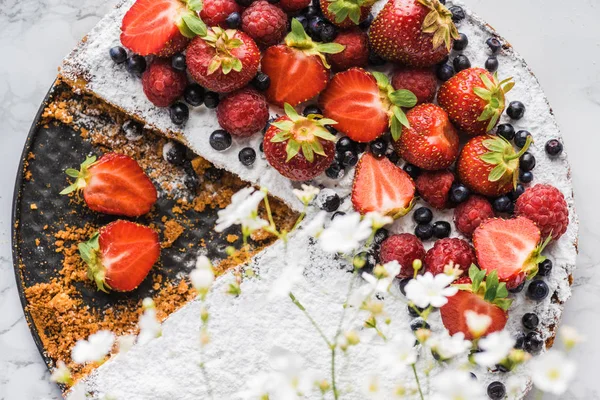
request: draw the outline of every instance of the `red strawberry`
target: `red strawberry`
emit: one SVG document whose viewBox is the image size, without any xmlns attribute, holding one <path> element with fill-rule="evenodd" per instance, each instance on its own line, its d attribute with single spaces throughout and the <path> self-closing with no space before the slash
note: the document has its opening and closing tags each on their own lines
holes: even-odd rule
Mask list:
<svg viewBox="0 0 600 400">
<path fill-rule="evenodd" d="M 453 39 L 458 38 L 458 32 L 452 20 L 452 13 L 437 0 L 389 0 L 374 20 L 369 31 L 370 42 L 373 50 L 387 60 L 416 67 L 431 66 L 440 62 L 448 55 L 453 43 Z"/>
<path fill-rule="evenodd" d="M 220 126 L 234 136 L 245 137 L 250 136 L 264 128 L 269 118 L 269 109 L 265 97 L 254 89 L 244 88 L 227 96 L 219 102 L 217 109 L 217 116 Z"/>
<path fill-rule="evenodd" d="M 373 211 L 396 218 L 403 216 L 411 209 L 415 192 L 415 186 L 409 175 L 402 169 L 393 164 L 387 157 L 378 159 L 370 153 L 366 152 L 361 158 L 356 168 L 352 191 L 352 202 L 355 210 L 363 214 Z"/>
<path fill-rule="evenodd" d="M 392 85 L 396 90 L 403 89 L 411 91 L 417 98 L 417 104 L 429 103 L 433 101 L 435 97 L 437 89 L 437 79 L 433 69 L 399 69 L 394 74 L 392 78 Z"/>
<path fill-rule="evenodd" d="M 403 234 L 393 235 L 384 240 L 381 245 L 379 258 L 381 263 L 387 263 L 391 261 L 396 261 L 402 266 L 398 278 L 412 278 L 414 275 L 413 262 L 416 260 L 424 260 L 426 252 L 422 243 L 415 235 L 407 233 L 401 233 Z"/>
<path fill-rule="evenodd" d="M 317 115 L 312 114 L 307 117 L 300 116 L 292 106 L 285 104 L 286 115 L 272 122 L 263 139 L 263 150 L 267 160 L 280 174 L 292 180 L 299 181 L 309 180 L 320 174 L 331 165 L 335 155 L 335 138 L 325 126 L 336 122 L 325 118 L 319 119 Z"/>
<path fill-rule="evenodd" d="M 442 171 L 426 171 L 419 175 L 416 181 L 416 188 L 422 198 L 432 206 L 439 209 L 443 209 L 447 207 L 450 190 L 455 178 L 454 174 L 446 169 Z"/>
<path fill-rule="evenodd" d="M 260 51 L 252 39 L 243 32 L 235 30 L 224 30 L 218 27 L 209 28 L 207 35 L 203 37 L 196 37 L 189 45 L 186 52 L 186 62 L 188 71 L 195 80 L 209 90 L 220 93 L 230 92 L 243 87 L 256 75 L 260 61 Z"/>
<path fill-rule="evenodd" d="M 83 191 L 84 200 L 91 210 L 108 214 L 119 215 L 134 217 L 140 216 L 150 211 L 157 199 L 157 193 L 153 184 L 135 160 L 126 155 L 114 153 L 106 153 L 97 162 L 95 156 L 87 158 L 81 165 L 80 171 L 70 168 L 65 171 L 67 175 L 76 179 L 74 183 L 62 191 L 61 194 L 67 194 L 74 191 Z"/>
<path fill-rule="evenodd" d="M 423 104 L 414 108 L 407 113 L 407 117 L 410 127 L 404 131 L 399 139 L 393 143 L 399 155 L 408 162 L 426 170 L 439 170 L 448 168 L 457 158 L 459 151 L 459 138 L 456 130 L 450 121 L 445 111 L 434 104 Z"/>
<path fill-rule="evenodd" d="M 490 202 L 485 197 L 477 195 L 471 195 L 469 199 L 457 206 L 454 211 L 454 220 L 457 230 L 467 237 L 471 237 L 475 229 L 484 221 L 495 216 L 494 211 Z"/>
<path fill-rule="evenodd" d="M 285 37 L 288 29 L 288 17 L 280 8 L 264 0 L 260 0 L 253 3 L 242 13 L 242 30 L 255 40 L 260 46 L 269 46 L 277 44 Z"/>
<path fill-rule="evenodd" d="M 569 211 L 563 194 L 556 188 L 550 185 L 544 184 L 538 184 L 527 189 L 518 199 L 515 206 L 515 214 L 526 217 L 536 223 L 540 229 L 543 237 L 552 236 L 552 240 L 557 240 L 566 232 L 569 221 Z"/>
<path fill-rule="evenodd" d="M 298 11 L 302 10 L 307 7 L 311 4 L 311 0 L 280 0 L 278 4 L 283 10 L 289 13 L 294 13 Z"/>
<path fill-rule="evenodd" d="M 483 68 L 470 68 L 460 72 L 443 84 L 438 93 L 438 103 L 449 115 L 451 120 L 462 130 L 471 135 L 483 134 L 493 129 L 496 125 L 505 108 L 505 94 L 513 88 L 514 82 L 511 77 L 500 82 L 496 74 L 493 75 Z"/>
<path fill-rule="evenodd" d="M 402 131 L 402 126 L 408 126 L 402 107 L 412 107 L 416 102 L 416 98 L 411 92 L 404 90 L 394 91 L 385 75 L 378 72 L 371 73 L 359 68 L 352 69 L 336 74 L 319 98 L 319 103 L 325 116 L 339 122 L 335 128 L 357 142 L 369 142 L 380 136 L 390 128 L 393 138 L 399 137 Z"/>
<path fill-rule="evenodd" d="M 433 247 L 427 251 L 424 261 L 427 270 L 434 275 L 445 273 L 445 267 L 451 263 L 455 266 L 459 266 L 464 276 L 467 272 L 472 264 L 476 262 L 475 252 L 472 246 L 467 242 L 461 239 L 455 238 L 443 238 L 435 242 Z"/>
<path fill-rule="evenodd" d="M 176 100 L 183 95 L 186 86 L 188 81 L 185 72 L 175 70 L 171 65 L 171 62 L 167 59 L 156 58 L 142 76 L 142 86 L 147 98 L 157 107 L 166 107 L 170 105 Z"/>
<path fill-rule="evenodd" d="M 547 242 L 540 244 L 541 232 L 534 222 L 524 217 L 517 217 L 513 219 L 490 219 L 482 223 L 473 233 L 473 241 L 479 265 L 484 270 L 489 272 L 496 271 L 500 281 L 506 282 L 509 287 L 517 287 L 523 282 L 525 278 L 534 276 L 538 270 L 538 264 L 546 258 L 540 255 Z"/>
<path fill-rule="evenodd" d="M 474 192 L 490 197 L 495 197 L 508 193 L 516 187 L 519 170 L 519 158 L 528 148 L 531 142 L 531 137 L 528 137 L 525 145 L 517 154 L 509 142 L 501 136 L 481 135 L 469 140 L 462 149 L 457 164 L 457 171 L 459 180 Z"/>
<path fill-rule="evenodd" d="M 188 38 L 206 34 L 206 26 L 198 16 L 197 12 L 202 6 L 202 2 L 194 1 L 184 2 L 177 0 L 137 0 L 124 16 L 121 27 L 121 43 L 135 53 L 143 56 L 156 55 L 163 57 L 168 57 L 184 49 L 188 42 Z"/>
<path fill-rule="evenodd" d="M 373 0 L 324 0 L 320 2 L 320 7 L 324 17 L 337 26 L 345 29 L 355 27 L 363 21 L 366 20 L 375 1 Z"/>
<path fill-rule="evenodd" d="M 337 54 L 332 54 L 327 57 L 331 64 L 333 69 L 337 71 L 345 70 L 354 67 L 364 67 L 367 65 L 369 52 L 368 43 L 368 37 L 366 33 L 357 29 L 345 31 L 338 34 L 334 42 L 339 44 L 345 46 L 344 50 Z"/>
<path fill-rule="evenodd" d="M 222 28 L 226 28 L 226 18 L 233 12 L 241 13 L 241 8 L 235 0 L 204 0 L 202 9 L 200 12 L 201 19 L 209 26 L 219 26 Z"/>
<path fill-rule="evenodd" d="M 343 46 L 333 43 L 328 44 L 313 42 L 305 32 L 300 22 L 294 18 L 291 24 L 292 31 L 285 37 L 285 45 L 272 46 L 264 52 L 261 64 L 261 71 L 270 77 L 271 83 L 266 92 L 268 101 L 282 107 L 286 103 L 295 106 L 316 96 L 326 87 L 329 80 L 329 67 L 323 54 L 333 54 L 343 51 Z"/>
<path fill-rule="evenodd" d="M 122 220 L 117 220 L 103 227 L 87 242 L 79 243 L 79 253 L 88 266 L 88 276 L 97 286 L 98 290 L 103 291 L 112 290 L 124 292 L 133 290 L 140 285 L 160 256 L 160 244 L 158 234 L 151 228 L 128 221 Z"/>
</svg>

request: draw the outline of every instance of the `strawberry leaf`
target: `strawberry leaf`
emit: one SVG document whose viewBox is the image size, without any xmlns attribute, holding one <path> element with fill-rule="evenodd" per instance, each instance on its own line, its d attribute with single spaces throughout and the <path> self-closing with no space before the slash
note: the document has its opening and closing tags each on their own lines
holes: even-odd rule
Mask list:
<svg viewBox="0 0 600 400">
<path fill-rule="evenodd" d="M 278 135 L 283 133 L 287 134 L 293 127 L 293 122 L 288 120 L 282 120 L 284 121 L 279 121 L 273 122 L 270 124 L 285 132 L 282 132 L 278 133 Z"/>
<path fill-rule="evenodd" d="M 301 146 L 303 154 L 307 161 L 311 162 L 311 164 L 314 160 L 314 153 L 311 145 L 310 142 L 303 142 Z"/>
<path fill-rule="evenodd" d="M 396 106 L 392 108 L 392 109 L 395 119 L 397 119 L 400 124 L 405 127 L 410 128 L 410 125 L 408 120 L 403 110 L 399 107 Z"/>
<path fill-rule="evenodd" d="M 496 182 L 500 180 L 505 174 L 508 170 L 506 165 L 504 164 L 498 164 L 490 173 L 487 179 L 491 182 Z"/>
<path fill-rule="evenodd" d="M 395 116 L 391 116 L 391 124 L 390 129 L 393 140 L 396 141 L 401 137 L 402 131 L 402 126 L 401 124 Z"/>
<path fill-rule="evenodd" d="M 316 129 L 313 133 L 313 135 L 328 141 L 336 141 L 336 137 L 332 134 L 325 128 L 321 129 Z"/>
<path fill-rule="evenodd" d="M 182 18 L 187 28 L 196 35 L 202 36 L 206 36 L 207 32 L 207 28 L 205 23 L 199 18 L 195 12 L 191 12 L 182 15 Z"/>
<path fill-rule="evenodd" d="M 380 72 L 374 71 L 373 70 L 372 74 L 375 78 L 380 89 L 383 90 L 387 90 L 388 86 L 390 85 L 388 77 L 384 74 Z"/>
<path fill-rule="evenodd" d="M 415 106 L 417 102 L 417 97 L 410 90 L 401 89 L 393 92 L 388 96 L 392 103 L 400 107 L 411 108 Z"/>
<path fill-rule="evenodd" d="M 188 9 L 199 13 L 202 10 L 203 6 L 203 1 L 201 0 L 187 0 L 187 5 Z"/>
<path fill-rule="evenodd" d="M 338 43 L 319 43 L 316 45 L 316 49 L 321 53 L 330 54 L 337 54 L 341 52 L 345 49 L 345 46 Z"/>
<path fill-rule="evenodd" d="M 291 121 L 295 122 L 299 121 L 301 117 L 299 115 L 293 106 L 292 107 L 289 103 L 285 103 L 284 105 L 284 109 L 286 114 L 291 120 Z"/>
<path fill-rule="evenodd" d="M 286 149 L 287 157 L 286 162 L 287 162 L 297 155 L 300 149 L 300 143 L 292 139 L 291 139 L 287 141 Z"/>
</svg>

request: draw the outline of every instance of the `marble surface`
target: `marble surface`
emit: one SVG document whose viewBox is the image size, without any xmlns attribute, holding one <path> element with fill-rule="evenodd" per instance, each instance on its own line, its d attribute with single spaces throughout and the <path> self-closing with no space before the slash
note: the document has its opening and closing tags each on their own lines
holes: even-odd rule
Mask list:
<svg viewBox="0 0 600 400">
<path fill-rule="evenodd" d="M 572 164 L 577 207 L 581 222 L 579 246 L 580 251 L 574 285 L 574 295 L 567 305 L 563 321 L 576 327 L 588 337 L 588 341 L 575 351 L 574 356 L 580 366 L 577 377 L 570 390 L 561 399 L 600 400 L 600 382 L 597 378 L 598 359 L 600 355 L 600 342 L 594 339 L 600 330 L 600 273 L 595 270 L 600 261 L 600 214 L 597 200 L 600 195 L 600 176 L 592 165 L 600 145 L 600 136 L 597 132 L 596 113 L 600 113 L 600 27 L 596 22 L 600 15 L 600 3 L 595 0 L 574 0 L 567 2 L 556 0 L 501 0 L 465 0 L 471 8 L 498 30 L 525 58 L 541 82 L 555 111 Z M 60 391 L 48 381 L 49 375 L 34 344 L 24 319 L 15 284 L 10 247 L 10 220 L 13 185 L 21 150 L 33 117 L 52 82 L 61 59 L 113 4 L 114 0 L 102 2 L 87 0 L 0 0 L 0 144 L 0 283 L 0 400 L 60 399 Z"/>
</svg>

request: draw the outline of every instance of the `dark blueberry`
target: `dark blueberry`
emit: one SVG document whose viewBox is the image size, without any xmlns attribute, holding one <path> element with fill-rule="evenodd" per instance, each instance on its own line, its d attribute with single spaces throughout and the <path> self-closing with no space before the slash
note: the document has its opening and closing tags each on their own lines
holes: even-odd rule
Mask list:
<svg viewBox="0 0 600 400">
<path fill-rule="evenodd" d="M 436 74 L 438 79 L 443 82 L 447 81 L 454 76 L 455 72 L 454 68 L 450 65 L 445 63 L 441 64 L 436 67 Z"/>
<path fill-rule="evenodd" d="M 524 346 L 524 350 L 532 354 L 537 354 L 542 350 L 543 346 L 543 341 L 540 335 L 536 332 L 529 332 L 525 339 Z"/>
<path fill-rule="evenodd" d="M 368 272 L 372 271 L 376 264 L 376 260 L 374 255 L 370 252 L 364 251 L 354 256 L 353 264 L 356 268 L 360 268 L 364 271 Z"/>
<path fill-rule="evenodd" d="M 372 23 L 374 18 L 372 14 L 369 13 L 366 19 L 359 23 L 359 25 L 360 29 L 367 30 L 370 26 Z"/>
<path fill-rule="evenodd" d="M 345 215 L 346 215 L 346 213 L 341 211 L 336 211 L 336 213 L 335 211 L 331 217 L 331 220 L 333 220 L 337 217 L 339 217 Z"/>
<path fill-rule="evenodd" d="M 227 149 L 231 146 L 232 142 L 232 138 L 230 134 L 224 130 L 219 129 L 211 133 L 209 140 L 210 144 L 212 148 L 218 151 L 223 151 Z"/>
<path fill-rule="evenodd" d="M 506 213 L 510 214 L 514 214 L 515 206 L 515 205 L 512 201 L 507 208 Z"/>
<path fill-rule="evenodd" d="M 548 296 L 549 292 L 549 288 L 545 281 L 539 279 L 531 281 L 527 289 L 527 297 L 532 300 L 539 301 L 544 300 Z"/>
<path fill-rule="evenodd" d="M 358 142 L 356 143 L 357 149 L 359 154 L 365 152 L 365 151 L 367 147 L 367 143 Z"/>
<path fill-rule="evenodd" d="M 244 7 L 247 7 L 251 5 L 254 0 L 236 0 L 236 2 L 240 5 Z"/>
<path fill-rule="evenodd" d="M 318 107 L 315 105 L 311 105 L 304 108 L 303 113 L 304 116 L 307 116 L 311 114 L 315 114 L 322 115 L 322 110 Z"/>
<path fill-rule="evenodd" d="M 322 42 L 324 43 L 328 43 L 333 42 L 333 40 L 337 37 L 338 33 L 337 29 L 333 24 L 329 23 L 325 23 L 322 27 L 321 29 L 320 36 Z"/>
<path fill-rule="evenodd" d="M 253 148 L 249 147 L 244 147 L 246 148 L 241 149 L 239 153 L 238 157 L 240 161 L 243 165 L 248 167 L 252 165 L 255 161 L 256 157 L 256 152 Z"/>
<path fill-rule="evenodd" d="M 422 318 L 418 318 L 414 320 L 413 320 L 410 325 L 412 331 L 416 331 L 419 329 L 430 329 L 430 325 L 423 319 Z"/>
<path fill-rule="evenodd" d="M 507 115 L 511 118 L 517 120 L 521 119 L 524 115 L 526 110 L 525 106 L 522 102 L 518 101 L 512 101 L 509 105 L 507 109 Z"/>
<path fill-rule="evenodd" d="M 533 180 L 533 176 L 532 172 L 528 171 L 527 172 L 521 171 L 519 174 L 519 178 L 520 182 L 525 183 L 529 183 Z"/>
<path fill-rule="evenodd" d="M 486 43 L 491 50 L 493 54 L 496 54 L 502 47 L 502 45 L 500 41 L 495 37 L 490 37 L 486 42 Z"/>
<path fill-rule="evenodd" d="M 241 23 L 241 17 L 240 13 L 236 12 L 232 12 L 232 13 L 228 15 L 225 21 L 226 24 L 228 28 L 232 29 L 236 29 L 240 27 Z"/>
<path fill-rule="evenodd" d="M 306 31 L 308 27 L 308 21 L 307 17 L 303 15 L 293 17 L 296 19 L 300 22 L 304 29 Z"/>
<path fill-rule="evenodd" d="M 117 47 L 114 47 L 109 50 L 109 54 L 113 62 L 120 64 L 126 61 L 127 59 L 127 53 L 125 49 L 124 48 L 120 46 L 115 46 Z"/>
<path fill-rule="evenodd" d="M 332 179 L 340 179 L 344 174 L 344 170 L 340 163 L 339 162 L 334 160 L 330 167 L 325 171 L 326 176 Z"/>
<path fill-rule="evenodd" d="M 519 166 L 522 171 L 530 171 L 534 169 L 536 164 L 536 160 L 532 153 L 526 152 L 520 157 Z"/>
<path fill-rule="evenodd" d="M 527 137 L 532 135 L 529 132 L 525 130 L 521 130 L 516 133 L 514 138 L 514 142 L 517 147 L 522 148 L 526 145 Z"/>
<path fill-rule="evenodd" d="M 387 150 L 388 145 L 386 140 L 385 139 L 381 137 L 377 139 L 370 143 L 370 148 L 371 152 L 376 158 L 380 158 L 384 156 Z"/>
<path fill-rule="evenodd" d="M 452 202 L 456 204 L 460 204 L 468 199 L 470 195 L 470 190 L 464 185 L 460 183 L 456 183 L 451 186 L 450 195 L 449 197 Z"/>
<path fill-rule="evenodd" d="M 342 136 L 336 143 L 336 151 L 342 153 L 346 151 L 356 151 L 356 144 L 353 140 L 346 136 Z"/>
<path fill-rule="evenodd" d="M 190 105 L 195 107 L 200 105 L 204 102 L 205 94 L 205 89 L 197 83 L 192 83 L 187 86 L 184 91 L 184 100 Z"/>
<path fill-rule="evenodd" d="M 407 164 L 403 167 L 404 170 L 411 178 L 415 179 L 420 175 L 421 171 L 422 170 L 418 167 L 412 164 Z"/>
<path fill-rule="evenodd" d="M 126 67 L 129 72 L 140 77 L 146 69 L 146 62 L 145 58 L 139 55 L 133 54 L 127 61 Z"/>
<path fill-rule="evenodd" d="M 445 221 L 438 221 L 433 224 L 433 234 L 436 238 L 440 239 L 445 238 L 449 236 L 451 231 L 451 224 Z"/>
<path fill-rule="evenodd" d="M 319 10 L 320 10 L 320 8 L 321 0 L 312 0 L 310 4 L 315 7 Z"/>
<path fill-rule="evenodd" d="M 509 292 L 514 294 L 519 293 L 524 289 L 525 285 L 526 282 L 524 281 L 519 285 L 513 288 L 509 288 L 508 290 Z"/>
<path fill-rule="evenodd" d="M 493 56 L 487 59 L 485 63 L 485 67 L 489 72 L 493 72 L 492 73 L 497 71 L 499 67 L 499 63 L 497 57 Z"/>
<path fill-rule="evenodd" d="M 328 212 L 332 212 L 336 211 L 339 207 L 341 202 L 339 195 L 332 190 L 326 192 L 324 189 L 321 193 L 325 194 L 319 194 L 317 199 L 317 203 L 321 209 Z"/>
<path fill-rule="evenodd" d="M 386 60 L 371 50 L 369 53 L 368 60 L 368 64 L 372 66 L 381 66 L 385 64 Z"/>
<path fill-rule="evenodd" d="M 166 161 L 174 165 L 182 165 L 186 160 L 185 154 L 186 150 L 185 146 L 179 143 L 175 142 L 168 142 L 163 149 L 163 155 Z"/>
<path fill-rule="evenodd" d="M 517 332 L 514 336 L 515 341 L 515 345 L 514 348 L 517 349 L 523 349 L 525 343 L 526 337 L 525 333 L 521 332 Z"/>
<path fill-rule="evenodd" d="M 406 295 L 405 287 L 411 280 L 410 278 L 406 278 L 404 279 L 399 279 L 398 282 L 400 292 L 404 295 Z M 410 309 L 413 311 L 415 311 L 411 309 L 413 308 Z"/>
<path fill-rule="evenodd" d="M 523 185 L 521 184 L 517 184 L 517 187 L 511 192 L 508 195 L 513 202 L 515 201 L 524 193 L 525 189 Z"/>
<path fill-rule="evenodd" d="M 321 41 L 321 31 L 325 23 L 324 19 L 321 17 L 316 15 L 314 16 L 309 17 L 308 28 L 307 32 L 312 39 L 314 40 Z"/>
<path fill-rule="evenodd" d="M 396 164 L 399 162 L 400 158 L 398 154 L 394 151 L 390 152 L 392 153 L 387 154 L 387 158 L 394 164 Z"/>
<path fill-rule="evenodd" d="M 468 37 L 463 33 L 459 33 L 459 38 L 454 40 L 453 49 L 456 51 L 461 51 L 465 49 L 468 45 L 469 41 L 468 42 Z"/>
<path fill-rule="evenodd" d="M 415 229 L 415 234 L 418 238 L 422 240 L 426 240 L 430 239 L 433 235 L 433 226 L 430 224 L 418 224 Z"/>
<path fill-rule="evenodd" d="M 205 106 L 210 109 L 213 109 L 217 107 L 219 103 L 219 97 L 218 93 L 208 91 L 205 95 L 204 102 Z"/>
<path fill-rule="evenodd" d="M 336 135 L 338 132 L 333 125 L 327 125 L 325 126 L 328 131 L 333 135 Z"/>
<path fill-rule="evenodd" d="M 354 151 L 348 150 L 350 151 L 346 151 L 343 153 L 342 164 L 345 167 L 352 167 L 356 165 L 359 159 L 357 153 Z"/>
<path fill-rule="evenodd" d="M 452 20 L 456 23 L 462 21 L 466 16 L 466 15 L 462 7 L 458 6 L 453 6 L 452 8 L 451 6 L 449 10 L 452 14 Z"/>
<path fill-rule="evenodd" d="M 414 306 L 408 305 L 408 314 L 415 318 L 421 317 L 419 313 L 422 313 L 425 309 Z M 418 313 L 415 309 L 415 308 L 420 311 Z"/>
<path fill-rule="evenodd" d="M 169 107 L 169 111 L 170 117 L 173 123 L 177 125 L 181 125 L 188 121 L 189 115 L 189 109 L 187 105 L 181 102 L 176 102 Z"/>
<path fill-rule="evenodd" d="M 262 153 L 264 153 L 264 143 L 261 141 L 259 145 L 259 151 Z"/>
<path fill-rule="evenodd" d="M 538 275 L 541 276 L 547 276 L 551 273 L 553 265 L 552 261 L 548 258 L 538 264 Z"/>
<path fill-rule="evenodd" d="M 470 372 L 470 375 L 471 379 L 476 380 L 478 379 L 476 375 L 472 372 Z"/>
<path fill-rule="evenodd" d="M 561 154 L 563 150 L 563 145 L 559 140 L 555 139 L 551 139 L 546 143 L 545 148 L 546 153 L 551 156 L 557 156 Z"/>
<path fill-rule="evenodd" d="M 268 0 L 268 2 L 272 4 L 276 4 L 280 2 L 280 0 Z"/>
<path fill-rule="evenodd" d="M 267 74 L 260 72 L 252 79 L 251 83 L 254 87 L 255 88 L 260 91 L 264 91 L 268 89 L 270 86 L 271 82 L 270 78 Z"/>
<path fill-rule="evenodd" d="M 204 175 L 206 179 L 213 182 L 217 182 L 218 181 L 223 177 L 224 171 L 221 169 L 211 166 L 204 171 Z"/>
<path fill-rule="evenodd" d="M 535 330 L 539 323 L 539 317 L 534 313 L 527 313 L 523 315 L 522 319 L 522 323 L 525 328 L 531 330 Z"/>
<path fill-rule="evenodd" d="M 381 228 L 376 231 L 374 235 L 373 242 L 376 245 L 380 245 L 389 235 L 389 234 L 388 230 L 384 228 Z"/>
<path fill-rule="evenodd" d="M 191 191 L 195 191 L 198 187 L 199 181 L 197 174 L 192 165 L 189 161 L 188 161 L 183 164 L 183 168 L 185 172 L 184 181 L 185 186 Z"/>
<path fill-rule="evenodd" d="M 186 69 L 186 58 L 184 54 L 180 53 L 178 53 L 173 56 L 171 60 L 171 64 L 174 69 L 180 71 L 185 71 Z"/>
<path fill-rule="evenodd" d="M 496 364 L 495 369 L 496 372 L 506 373 L 510 372 L 510 369 L 505 366 L 501 364 Z M 503 396 L 502 398 L 504 398 Z"/>
<path fill-rule="evenodd" d="M 499 400 L 504 399 L 506 394 L 506 390 L 504 384 L 498 381 L 489 384 L 487 390 L 488 397 L 493 400 Z"/>
<path fill-rule="evenodd" d="M 453 62 L 454 70 L 457 72 L 467 69 L 471 67 L 471 63 L 467 56 L 461 54 L 454 58 Z"/>
<path fill-rule="evenodd" d="M 502 124 L 498 125 L 497 129 L 496 134 L 503 137 L 507 140 L 510 141 L 514 139 L 515 137 L 515 131 L 514 127 L 510 124 L 506 123 L 507 124 Z"/>
<path fill-rule="evenodd" d="M 318 16 L 320 13 L 320 8 L 316 6 L 312 5 L 309 5 L 306 9 L 305 13 L 303 14 L 307 17 L 305 18 L 310 18 L 316 16 Z"/>
<path fill-rule="evenodd" d="M 431 222 L 433 218 L 433 214 L 431 210 L 429 208 L 425 207 L 419 207 L 414 211 L 413 215 L 413 219 L 419 224 L 427 224 Z"/>
<path fill-rule="evenodd" d="M 504 195 L 499 197 L 494 200 L 493 205 L 494 209 L 499 212 L 508 212 L 509 208 L 512 203 L 511 199 L 508 196 Z"/>
</svg>

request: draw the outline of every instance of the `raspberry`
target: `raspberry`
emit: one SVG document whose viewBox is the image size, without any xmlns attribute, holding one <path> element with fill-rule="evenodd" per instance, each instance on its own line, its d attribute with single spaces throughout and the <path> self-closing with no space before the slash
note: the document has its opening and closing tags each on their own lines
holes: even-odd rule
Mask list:
<svg viewBox="0 0 600 400">
<path fill-rule="evenodd" d="M 366 33 L 359 30 L 342 31 L 333 42 L 345 46 L 345 49 L 341 53 L 328 55 L 328 58 L 333 68 L 337 71 L 345 70 L 354 67 L 364 67 L 367 65 L 369 53 L 368 44 L 368 37 Z"/>
<path fill-rule="evenodd" d="M 417 98 L 417 104 L 433 102 L 437 89 L 437 81 L 435 73 L 430 69 L 403 69 L 395 72 L 392 78 L 392 85 L 396 90 L 401 89 L 405 89 L 414 93 Z"/>
<path fill-rule="evenodd" d="M 266 47 L 277 44 L 283 39 L 287 32 L 288 23 L 287 16 L 280 8 L 264 0 L 261 0 L 254 3 L 243 12 L 242 17 L 242 30 L 255 40 L 259 44 Z"/>
<path fill-rule="evenodd" d="M 414 235 L 406 233 L 396 235 L 392 235 L 382 242 L 379 255 L 381 264 L 396 260 L 401 266 L 401 270 L 397 277 L 401 278 L 410 278 L 414 276 L 413 263 L 415 259 L 423 260 L 426 254 L 422 242 Z"/>
<path fill-rule="evenodd" d="M 209 26 L 219 26 L 223 28 L 227 28 L 225 21 L 230 14 L 234 12 L 241 12 L 241 8 L 235 0 L 204 0 L 203 7 L 200 14 L 201 19 Z"/>
<path fill-rule="evenodd" d="M 449 194 L 452 184 L 455 178 L 452 172 L 445 170 L 443 171 L 425 171 L 416 179 L 416 187 L 422 198 L 432 206 L 439 209 L 445 208 L 448 202 Z"/>
<path fill-rule="evenodd" d="M 536 223 L 540 229 L 543 238 L 550 236 L 550 234 L 555 241 L 565 233 L 569 221 L 567 204 L 563 195 L 560 191 L 551 185 L 542 184 L 538 184 L 529 188 L 518 198 L 515 208 L 515 214 L 526 217 Z"/>
<path fill-rule="evenodd" d="M 494 217 L 494 212 L 491 204 L 485 197 L 477 195 L 473 195 L 466 201 L 458 205 L 454 211 L 454 221 L 458 231 L 468 237 L 471 237 L 473 232 L 481 223 L 487 219 Z"/>
<path fill-rule="evenodd" d="M 249 136 L 265 127 L 269 117 L 269 112 L 268 105 L 264 96 L 253 89 L 248 88 L 244 88 L 228 95 L 228 96 L 221 100 L 217 109 L 217 116 L 220 126 L 234 136 L 245 137 Z"/>
<path fill-rule="evenodd" d="M 157 58 L 143 74 L 142 79 L 143 90 L 150 102 L 159 107 L 166 107 L 170 105 L 177 99 L 182 96 L 187 83 L 187 78 L 185 73 L 176 70 L 172 68 L 170 60 Z"/>
<path fill-rule="evenodd" d="M 476 260 L 476 256 L 473 247 L 467 242 L 461 239 L 455 238 L 445 238 L 436 241 L 433 247 L 427 251 L 425 258 L 424 263 L 428 271 L 435 275 L 444 273 L 445 266 L 452 262 L 455 266 L 458 265 L 465 275 L 471 266 Z"/>
<path fill-rule="evenodd" d="M 283 10 L 289 13 L 293 13 L 301 10 L 307 7 L 311 4 L 311 0 L 280 0 L 279 5 Z"/>
</svg>

